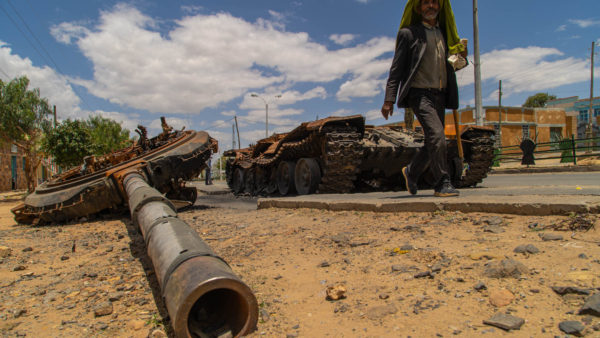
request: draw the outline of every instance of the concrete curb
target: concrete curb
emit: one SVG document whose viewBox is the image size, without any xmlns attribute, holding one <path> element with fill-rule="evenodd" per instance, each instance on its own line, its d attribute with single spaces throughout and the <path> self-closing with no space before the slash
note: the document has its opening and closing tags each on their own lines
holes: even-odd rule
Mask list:
<svg viewBox="0 0 600 338">
<path fill-rule="evenodd" d="M 600 171 L 600 165 L 575 166 L 573 165 L 567 165 L 563 166 L 551 166 L 514 168 L 493 168 L 489 174 L 510 174 L 533 173 L 545 173 L 568 172 L 589 172 Z"/>
<path fill-rule="evenodd" d="M 465 213 L 481 212 L 535 216 L 566 215 L 573 213 L 600 213 L 600 203 L 583 202 L 542 202 L 538 201 L 531 203 L 523 201 L 519 197 L 514 201 L 506 201 L 482 202 L 471 199 L 462 201 L 451 200 L 435 201 L 422 200 L 416 201 L 406 201 L 406 199 L 396 202 L 383 202 L 375 200 L 361 201 L 350 201 L 300 200 L 296 198 L 289 199 L 283 198 L 260 198 L 257 203 L 257 209 L 276 208 L 285 208 L 289 209 L 306 208 L 333 211 L 391 212 L 424 212 L 447 211 L 459 211 Z M 529 200 L 537 200 L 533 198 Z"/>
</svg>

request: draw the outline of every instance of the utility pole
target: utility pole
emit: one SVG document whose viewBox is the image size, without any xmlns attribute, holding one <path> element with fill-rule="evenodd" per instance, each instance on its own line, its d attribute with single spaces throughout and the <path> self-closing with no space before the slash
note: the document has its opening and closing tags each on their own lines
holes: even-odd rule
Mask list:
<svg viewBox="0 0 600 338">
<path fill-rule="evenodd" d="M 479 43 L 478 20 L 478 9 L 477 0 L 473 0 L 473 23 L 474 45 L 474 72 L 475 80 L 474 78 L 475 88 L 475 97 L 476 119 L 476 124 L 479 126 L 483 126 L 482 100 L 481 79 L 480 58 Z"/>
<path fill-rule="evenodd" d="M 590 150 L 592 150 L 593 142 L 591 139 L 593 136 L 593 117 L 594 113 L 593 104 L 593 93 L 594 71 L 594 54 L 595 42 L 592 42 L 591 49 L 591 68 L 590 91 L 589 108 L 588 113 L 588 125 L 586 138 L 590 139 L 589 143 L 590 147 Z"/>
<path fill-rule="evenodd" d="M 236 131 L 237 131 L 238 143 L 238 149 L 241 149 L 241 144 L 240 140 L 238 124 L 237 117 L 238 116 L 234 115 Z"/>
<path fill-rule="evenodd" d="M 232 148 L 230 149 L 234 149 L 236 148 L 235 145 L 235 126 L 236 125 L 232 124 Z"/>
<path fill-rule="evenodd" d="M 54 129 L 56 129 L 57 121 L 56 105 L 54 105 L 53 108 L 54 125 Z"/>
<path fill-rule="evenodd" d="M 502 107 L 501 101 L 502 95 L 502 80 L 499 80 L 499 88 L 498 107 L 498 112 L 499 116 L 498 123 L 499 128 L 498 129 L 498 136 L 499 140 L 498 144 L 500 148 L 502 145 L 502 114 L 501 116 L 502 111 L 501 107 Z"/>
</svg>

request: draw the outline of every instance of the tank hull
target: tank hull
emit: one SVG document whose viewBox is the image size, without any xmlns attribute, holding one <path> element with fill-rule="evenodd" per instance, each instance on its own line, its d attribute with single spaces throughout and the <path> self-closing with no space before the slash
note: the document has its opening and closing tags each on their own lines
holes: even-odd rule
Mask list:
<svg viewBox="0 0 600 338">
<path fill-rule="evenodd" d="M 226 168 L 228 184 L 235 194 L 267 195 L 279 195 L 325 193 L 345 193 L 375 191 L 405 190 L 401 169 L 409 163 L 415 154 L 423 145 L 424 138 L 422 134 L 395 126 L 366 126 L 361 114 L 347 117 L 332 117 L 302 124 L 289 133 L 273 135 L 248 148 L 224 152 L 229 157 Z M 453 184 L 459 188 L 471 187 L 481 182 L 487 175 L 493 162 L 494 131 L 490 128 L 480 127 L 468 127 L 461 131 L 461 141 L 464 151 L 464 161 L 459 161 L 456 137 L 447 137 L 448 165 Z M 434 184 L 431 174 L 427 169 L 418 183 L 420 189 L 432 188 Z M 292 172 L 294 180 L 288 178 Z"/>
</svg>

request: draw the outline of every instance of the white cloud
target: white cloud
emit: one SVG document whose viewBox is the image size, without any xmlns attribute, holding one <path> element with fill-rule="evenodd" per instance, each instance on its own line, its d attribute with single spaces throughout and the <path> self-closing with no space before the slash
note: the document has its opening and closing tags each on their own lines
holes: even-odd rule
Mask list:
<svg viewBox="0 0 600 338">
<path fill-rule="evenodd" d="M 80 49 L 93 64 L 94 78 L 73 80 L 86 88 L 90 93 L 114 103 L 152 112 L 198 114 L 204 109 L 232 101 L 250 91 L 286 83 L 307 82 L 327 83 L 348 74 L 355 77 L 360 76 L 359 71 L 371 63 L 378 63 L 377 58 L 393 49 L 393 40 L 389 38 L 376 38 L 358 46 L 329 51 L 325 46 L 310 41 L 308 34 L 303 32 L 296 33 L 286 32 L 270 21 L 260 19 L 254 24 L 226 13 L 189 16 L 176 21 L 177 26 L 169 32 L 161 34 L 152 29 L 158 25 L 154 20 L 129 5 L 118 5 L 110 11 L 102 12 L 99 23 L 90 29 L 74 24 L 60 24 L 54 28 L 54 36 L 61 41 L 68 42 L 75 41 Z M 271 16 L 279 16 L 274 11 Z"/>
<path fill-rule="evenodd" d="M 354 40 L 356 36 L 352 34 L 333 34 L 331 35 L 330 35 L 329 39 L 339 45 L 346 45 L 350 42 Z"/>
<path fill-rule="evenodd" d="M 3 80 L 8 81 L 21 76 L 26 76 L 30 81 L 29 89 L 40 88 L 40 95 L 48 99 L 50 105 L 56 105 L 59 119 L 74 118 L 81 113 L 79 106 L 80 100 L 65 77 L 59 74 L 50 67 L 35 67 L 30 59 L 21 57 L 12 53 L 12 49 L 5 43 L 0 40 L 0 69 L 2 69 L 0 76 Z"/>
<path fill-rule="evenodd" d="M 356 0 L 356 2 L 366 4 L 374 0 Z"/>
<path fill-rule="evenodd" d="M 366 121 L 372 121 L 382 119 L 384 122 L 382 114 L 380 110 L 370 110 L 365 114 L 366 116 Z M 398 110 L 393 113 L 395 114 L 399 114 Z"/>
<path fill-rule="evenodd" d="M 567 26 L 568 25 L 561 25 L 556 29 L 556 33 L 557 32 L 565 31 Z"/>
<path fill-rule="evenodd" d="M 335 94 L 339 101 L 349 101 L 353 97 L 373 97 L 379 94 L 384 87 L 387 80 L 383 75 L 387 76 L 391 63 L 391 59 L 374 61 L 357 68 L 354 77 L 341 85 L 339 91 Z"/>
<path fill-rule="evenodd" d="M 589 66 L 587 60 L 570 57 L 562 57 L 563 53 L 554 48 L 528 47 L 502 50 L 495 50 L 481 55 L 481 67 L 482 81 L 492 80 L 496 82 L 501 79 L 503 83 L 503 95 L 507 97 L 515 93 L 529 91 L 543 91 L 565 85 L 586 81 L 589 77 Z M 468 67 L 458 72 L 457 76 L 460 86 L 472 85 L 474 81 L 472 63 Z"/>
<path fill-rule="evenodd" d="M 87 28 L 83 26 L 83 23 L 73 23 L 65 22 L 58 25 L 52 26 L 50 30 L 51 35 L 59 42 L 67 44 L 71 44 L 73 40 L 77 40 L 84 37 L 90 33 L 90 32 Z"/>
<path fill-rule="evenodd" d="M 188 15 L 193 15 L 199 13 L 203 10 L 203 8 L 202 6 L 190 5 L 182 5 L 181 8 L 182 12 Z"/>
<path fill-rule="evenodd" d="M 577 25 L 582 28 L 588 28 L 588 27 L 600 25 L 600 20 L 588 19 L 569 19 L 568 22 Z"/>
<path fill-rule="evenodd" d="M 324 99 L 328 96 L 325 88 L 318 86 L 304 93 L 294 90 L 290 91 L 286 91 L 280 94 L 276 93 L 264 93 L 256 94 L 260 97 L 254 97 L 250 95 L 256 93 L 251 93 L 246 94 L 242 102 L 239 106 L 240 109 L 257 109 L 265 107 L 265 102 L 268 103 L 270 108 L 277 107 L 281 105 L 290 105 L 302 101 L 318 98 Z"/>
</svg>

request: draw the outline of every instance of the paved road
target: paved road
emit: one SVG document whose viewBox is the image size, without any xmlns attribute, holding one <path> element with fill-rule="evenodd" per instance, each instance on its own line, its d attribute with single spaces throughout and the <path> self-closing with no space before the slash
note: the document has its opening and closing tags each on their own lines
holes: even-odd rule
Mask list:
<svg viewBox="0 0 600 338">
<path fill-rule="evenodd" d="M 424 190 L 414 197 L 405 191 L 346 194 L 334 194 L 264 198 L 236 197 L 227 191 L 227 187 L 221 182 L 211 186 L 205 186 L 200 183 L 193 184 L 201 191 L 196 205 L 211 207 L 218 207 L 249 210 L 272 207 L 289 208 L 313 208 L 333 210 L 396 211 L 419 211 L 456 210 L 466 212 L 490 212 L 541 215 L 564 214 L 571 212 L 589 212 L 600 213 L 600 172 L 574 173 L 495 174 L 488 177 L 477 188 L 461 189 L 461 197 L 445 198 L 433 197 L 433 190 Z"/>
</svg>

